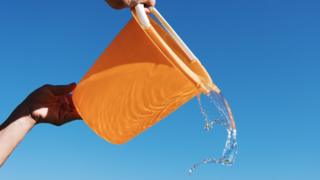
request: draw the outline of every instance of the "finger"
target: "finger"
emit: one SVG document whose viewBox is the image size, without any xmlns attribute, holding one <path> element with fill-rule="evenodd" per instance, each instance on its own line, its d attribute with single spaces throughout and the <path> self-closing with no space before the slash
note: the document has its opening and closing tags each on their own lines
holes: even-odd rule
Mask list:
<svg viewBox="0 0 320 180">
<path fill-rule="evenodd" d="M 139 3 L 147 5 L 146 6 L 146 7 L 155 6 L 156 2 L 155 0 L 141 0 L 137 2 Z"/>
<path fill-rule="evenodd" d="M 67 119 L 79 119 L 81 118 L 75 107 L 73 102 L 72 97 L 71 95 L 67 95 L 69 96 L 64 96 L 65 101 L 66 105 L 66 108 L 64 110 L 65 113 L 64 113 Z M 64 108 L 60 109 L 63 110 L 63 109 Z"/>
<path fill-rule="evenodd" d="M 72 92 L 75 88 L 76 87 L 76 83 L 70 83 L 72 84 L 64 85 L 48 85 L 47 87 L 53 94 L 57 96 L 62 95 L 68 94 Z"/>
<path fill-rule="evenodd" d="M 82 120 L 81 116 L 75 111 L 71 111 L 73 112 L 66 112 L 64 116 L 65 123 L 68 122 L 76 120 Z"/>
<path fill-rule="evenodd" d="M 145 6 L 146 7 L 155 6 L 156 3 L 155 2 L 157 1 L 153 0 L 131 0 L 128 5 L 129 7 L 133 8 L 138 4 L 144 4 Z"/>
<path fill-rule="evenodd" d="M 76 111 L 76 110 L 72 97 L 72 95 L 66 95 L 68 96 L 64 96 L 65 102 L 66 104 L 67 102 L 68 110 L 71 111 Z"/>
<path fill-rule="evenodd" d="M 144 8 L 146 13 L 149 14 L 151 13 L 149 9 L 148 8 Z"/>
</svg>

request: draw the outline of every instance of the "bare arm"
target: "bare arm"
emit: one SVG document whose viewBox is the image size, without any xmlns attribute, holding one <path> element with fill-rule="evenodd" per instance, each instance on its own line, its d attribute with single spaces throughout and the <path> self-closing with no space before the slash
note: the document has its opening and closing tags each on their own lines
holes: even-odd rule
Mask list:
<svg viewBox="0 0 320 180">
<path fill-rule="evenodd" d="M 16 108 L 16 109 L 5 122 L 0 125 L 0 168 L 4 163 L 5 161 L 13 151 L 17 145 L 21 142 L 25 135 L 31 130 L 34 125 L 41 123 L 49 123 L 58 126 L 80 118 L 73 105 L 70 93 L 75 87 L 75 84 L 71 84 L 64 86 L 58 86 L 46 85 L 38 89 L 28 96 L 26 100 Z M 128 8 L 132 8 L 140 3 L 143 4 L 147 7 L 155 5 L 155 0 L 105 0 L 110 6 L 116 9 Z M 150 10 L 146 9 L 147 13 Z"/>
<path fill-rule="evenodd" d="M 17 145 L 21 142 L 26 134 L 31 130 L 34 125 L 41 123 L 48 123 L 59 126 L 66 123 L 80 118 L 74 107 L 70 94 L 75 87 L 75 84 L 69 84 L 71 85 L 57 86 L 47 85 L 43 86 L 32 93 L 15 109 L 5 122 L 0 125 L 0 166 L 2 166 L 6 160 L 13 151 Z"/>
<path fill-rule="evenodd" d="M 24 137 L 32 128 L 36 123 L 37 122 L 30 117 L 32 116 L 26 116 L 20 118 L 9 125 L 4 129 L 0 131 L 0 146 L 1 144 L 0 153 L 0 168 L 6 160 L 13 151 L 18 144 L 22 141 Z"/>
</svg>

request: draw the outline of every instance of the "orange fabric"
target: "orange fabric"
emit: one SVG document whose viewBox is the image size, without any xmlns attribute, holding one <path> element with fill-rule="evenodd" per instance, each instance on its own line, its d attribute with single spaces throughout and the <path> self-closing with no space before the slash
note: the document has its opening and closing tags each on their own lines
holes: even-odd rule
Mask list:
<svg viewBox="0 0 320 180">
<path fill-rule="evenodd" d="M 212 84 L 209 76 L 203 68 L 198 62 L 190 63 L 185 54 L 156 22 L 151 19 L 154 29 L 150 30 L 143 30 L 135 18 L 132 18 L 83 78 L 73 93 L 73 100 L 78 111 L 85 122 L 100 136 L 111 143 L 120 144 L 125 143 L 150 127 L 174 111 L 196 95 L 202 92 L 175 64 L 170 58 L 163 47 L 160 46 L 153 36 L 156 32 L 178 56 L 198 75 L 206 82 Z"/>
</svg>

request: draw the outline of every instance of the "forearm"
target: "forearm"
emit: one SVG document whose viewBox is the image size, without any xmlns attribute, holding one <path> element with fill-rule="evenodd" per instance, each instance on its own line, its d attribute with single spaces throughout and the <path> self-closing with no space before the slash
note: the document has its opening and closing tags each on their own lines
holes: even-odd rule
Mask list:
<svg viewBox="0 0 320 180">
<path fill-rule="evenodd" d="M 36 121 L 32 119 L 30 115 L 28 116 L 29 115 L 21 117 L 19 119 L 12 121 L 8 122 L 12 122 L 4 127 L 0 132 L 0 168 L 4 163 L 5 161 L 13 151 L 18 144 L 22 141 L 24 137 L 32 128 L 36 123 Z"/>
<path fill-rule="evenodd" d="M 72 83 L 68 85 L 60 85 L 56 86 L 50 85 L 45 85 L 39 88 L 30 94 L 11 114 L 5 122 L 0 125 L 0 166 L 3 165 L 5 161 L 13 151 L 18 144 L 22 141 L 24 137 L 32 128 L 35 124 L 42 123 L 47 123 L 55 125 L 62 125 L 77 119 L 81 119 L 73 104 L 71 95 L 70 93 L 75 89 L 76 85 L 75 83 Z"/>
</svg>

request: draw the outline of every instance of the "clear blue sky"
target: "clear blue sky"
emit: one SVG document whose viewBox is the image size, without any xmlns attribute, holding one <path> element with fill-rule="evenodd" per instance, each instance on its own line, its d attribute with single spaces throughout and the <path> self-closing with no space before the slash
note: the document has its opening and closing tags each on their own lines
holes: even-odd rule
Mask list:
<svg viewBox="0 0 320 180">
<path fill-rule="evenodd" d="M 320 2 L 316 0 L 267 0 L 263 1 L 249 0 L 231 0 L 227 1 L 207 0 L 200 1 L 168 0 L 158 0 L 157 8 L 166 18 L 201 60 L 231 103 L 238 129 L 239 153 L 235 166 L 225 167 L 218 165 L 203 166 L 191 178 L 185 174 L 191 164 L 211 154 L 219 154 L 225 137 L 223 131 L 217 130 L 217 134 L 204 135 L 202 131 L 202 122 L 196 100 L 191 101 L 160 123 L 126 145 L 118 146 L 107 143 L 94 134 L 83 122 L 75 122 L 59 128 L 47 125 L 40 125 L 34 128 L 0 171 L 0 180 L 43 179 L 50 180 L 65 179 L 88 180 L 86 179 L 101 180 L 110 179 L 114 180 L 143 179 L 161 180 L 168 179 L 196 179 L 207 180 L 211 179 L 266 180 L 283 180 L 320 179 L 319 165 L 320 157 L 319 131 L 320 49 Z M 44 83 L 61 84 L 79 80 L 129 19 L 130 15 L 129 10 L 115 11 L 108 7 L 103 0 L 58 0 L 52 1 L 30 0 L 0 0 L 0 80 L 1 84 L 0 107 L 0 121 L 4 120 L 20 101 L 33 90 Z"/>
</svg>

